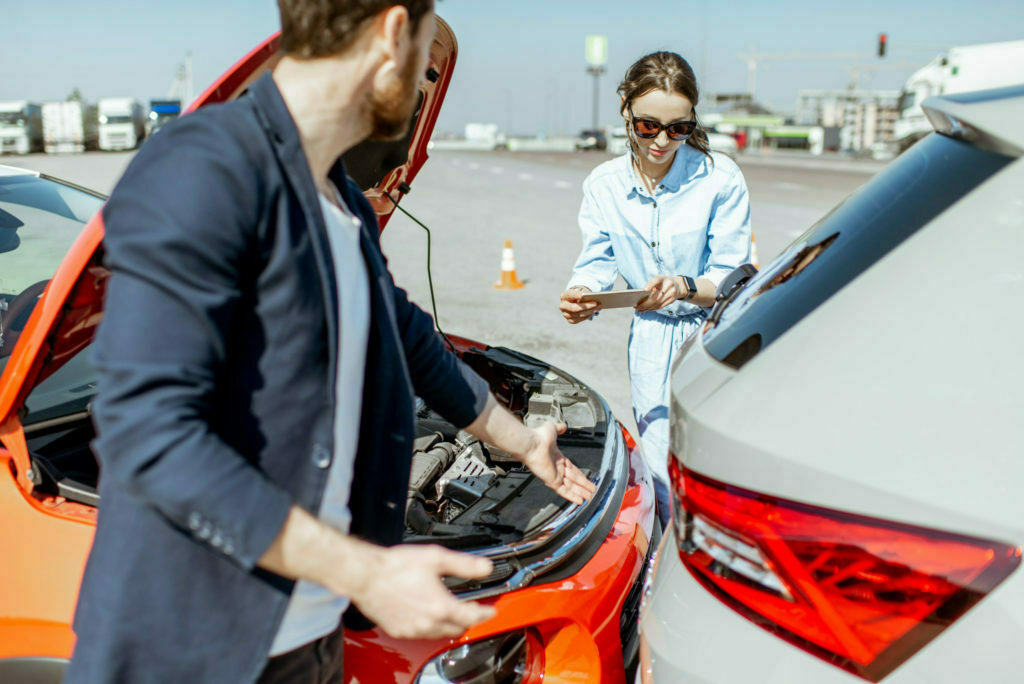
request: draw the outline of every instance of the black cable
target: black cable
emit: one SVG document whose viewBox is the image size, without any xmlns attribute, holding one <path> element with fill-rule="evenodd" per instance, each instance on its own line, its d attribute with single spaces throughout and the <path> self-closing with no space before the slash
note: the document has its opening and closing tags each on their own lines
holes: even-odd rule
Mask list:
<svg viewBox="0 0 1024 684">
<path fill-rule="evenodd" d="M 441 329 L 437 312 L 431 270 L 431 234 L 429 228 L 403 208 L 398 203 L 386 190 L 383 194 L 392 202 L 395 207 L 423 229 L 424 229 L 427 235 L 427 271 L 428 281 L 435 326 L 438 332 L 447 344 L 450 350 L 454 353 L 455 349 L 453 344 Z M 405 188 L 401 188 L 404 194 L 408 194 L 409 186 L 404 184 Z"/>
</svg>

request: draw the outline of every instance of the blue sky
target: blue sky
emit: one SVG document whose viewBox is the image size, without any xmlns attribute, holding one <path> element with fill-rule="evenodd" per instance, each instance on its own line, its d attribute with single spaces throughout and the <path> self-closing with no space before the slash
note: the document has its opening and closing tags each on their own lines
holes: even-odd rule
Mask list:
<svg viewBox="0 0 1024 684">
<path fill-rule="evenodd" d="M 851 52 L 873 54 L 880 31 L 889 34 L 889 53 L 883 61 L 871 56 L 858 62 L 820 58 L 761 62 L 758 72 L 757 98 L 780 110 L 793 110 L 799 88 L 844 88 L 851 77 L 842 68 L 857 63 L 888 67 L 861 76 L 861 87 L 899 88 L 914 65 L 922 65 L 946 46 L 1024 38 L 1024 4 L 1018 0 L 950 0 L 832 1 L 788 0 L 781 2 L 738 0 L 726 3 L 673 0 L 440 0 L 437 12 L 451 24 L 461 44 L 457 69 L 438 128 L 458 132 L 467 121 L 494 121 L 509 133 L 571 133 L 590 123 L 593 80 L 585 73 L 584 40 L 589 33 L 609 36 L 608 73 L 600 80 L 601 122 L 615 121 L 615 87 L 629 63 L 646 52 L 662 48 L 677 51 L 695 66 L 702 91 L 734 92 L 747 90 L 747 67 L 736 55 L 744 52 L 829 54 Z M 279 26 L 273 0 L 177 0 L 173 2 L 132 2 L 51 0 L 43 2 L 18 1 L 4 7 L 4 39 L 0 43 L 0 99 L 62 100 L 75 86 L 89 99 L 127 94 L 145 100 L 165 95 L 186 50 L 192 51 L 197 92 Z"/>
</svg>

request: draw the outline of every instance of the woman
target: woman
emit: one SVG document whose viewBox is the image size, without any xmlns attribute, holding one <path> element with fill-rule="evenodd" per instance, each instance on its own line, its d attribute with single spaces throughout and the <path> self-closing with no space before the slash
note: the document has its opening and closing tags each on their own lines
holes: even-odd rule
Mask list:
<svg viewBox="0 0 1024 684">
<path fill-rule="evenodd" d="M 708 150 L 707 136 L 697 121 L 698 90 L 693 70 L 683 58 L 672 52 L 653 52 L 631 65 L 618 89 L 630 144 L 628 154 L 599 165 L 584 182 L 579 221 L 583 244 L 566 291 L 561 294 L 560 311 L 573 325 L 588 319 L 601 308 L 597 303 L 579 301 L 585 291 L 609 291 L 620 274 L 629 288 L 649 290 L 651 294 L 637 306 L 630 332 L 628 355 L 633 406 L 645 459 L 655 479 L 659 515 L 664 525 L 669 517 L 667 461 L 669 373 L 674 357 L 686 338 L 699 329 L 713 304 L 716 287 L 729 272 L 750 259 L 750 227 L 747 188 L 738 167 L 728 156 Z"/>
</svg>

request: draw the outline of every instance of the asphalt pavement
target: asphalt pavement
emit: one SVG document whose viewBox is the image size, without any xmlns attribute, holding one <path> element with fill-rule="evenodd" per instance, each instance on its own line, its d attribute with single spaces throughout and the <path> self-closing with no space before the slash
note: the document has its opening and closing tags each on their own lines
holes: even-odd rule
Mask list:
<svg viewBox="0 0 1024 684">
<path fill-rule="evenodd" d="M 412 190 L 401 205 L 431 229 L 434 291 L 440 327 L 446 332 L 518 350 L 541 359 L 572 374 L 601 393 L 619 419 L 635 434 L 625 356 L 631 310 L 607 310 L 592 321 L 572 327 L 561 316 L 556 308 L 581 244 L 575 218 L 581 201 L 581 183 L 591 169 L 610 157 L 601 153 L 535 153 L 435 151 L 412 185 Z M 750 190 L 752 220 L 762 266 L 866 180 L 883 164 L 785 156 L 740 156 L 738 160 Z M 0 156 L 0 164 L 29 168 L 109 194 L 134 155 L 129 153 Z M 432 310 L 427 275 L 427 239 L 424 230 L 398 213 L 385 230 L 381 242 L 396 281 L 426 311 Z M 492 286 L 499 279 L 503 241 L 513 240 L 518 278 L 527 285 L 516 291 L 499 291 Z"/>
</svg>

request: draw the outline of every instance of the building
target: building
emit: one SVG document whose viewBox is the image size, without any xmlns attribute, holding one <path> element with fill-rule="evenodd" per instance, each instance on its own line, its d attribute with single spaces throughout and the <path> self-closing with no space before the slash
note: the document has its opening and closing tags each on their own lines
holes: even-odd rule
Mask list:
<svg viewBox="0 0 1024 684">
<path fill-rule="evenodd" d="M 843 150 L 862 151 L 870 150 L 875 143 L 891 144 L 895 142 L 894 125 L 899 116 L 898 102 L 900 93 L 896 90 L 799 90 L 797 104 L 797 124 L 822 126 L 827 132 L 838 130 L 838 148 Z M 826 132 L 826 140 L 831 137 Z"/>
</svg>

